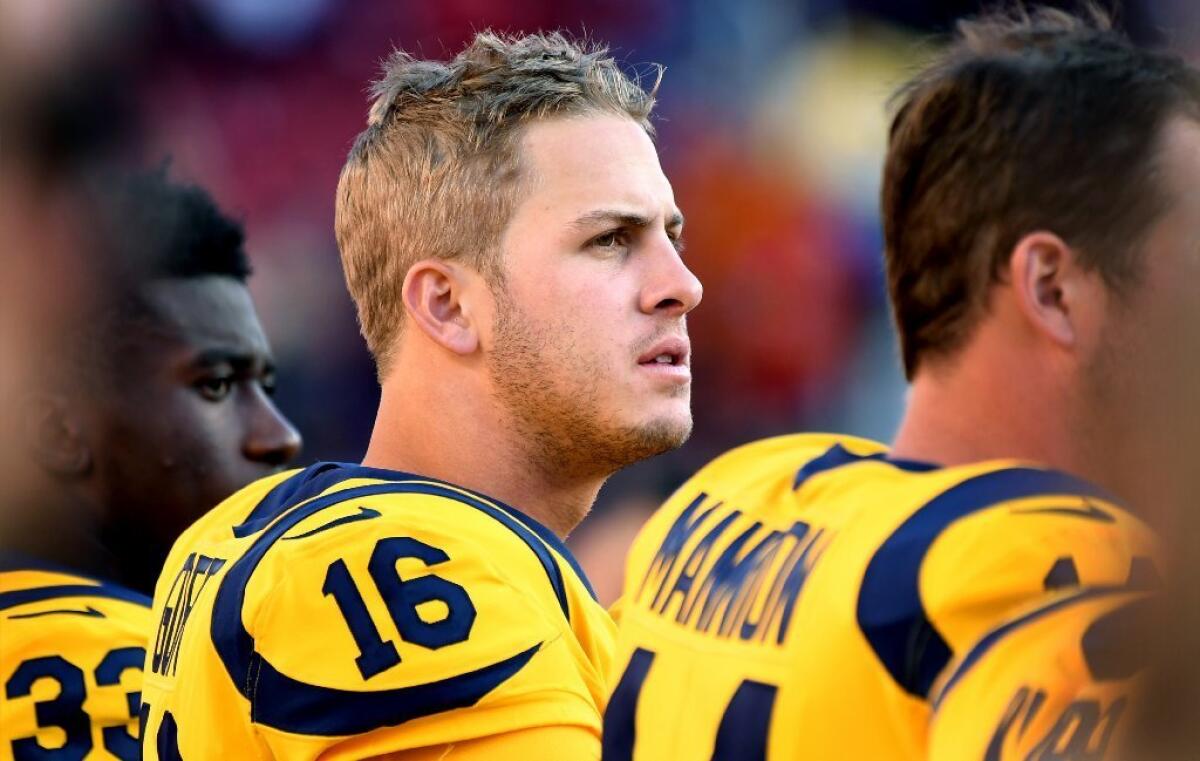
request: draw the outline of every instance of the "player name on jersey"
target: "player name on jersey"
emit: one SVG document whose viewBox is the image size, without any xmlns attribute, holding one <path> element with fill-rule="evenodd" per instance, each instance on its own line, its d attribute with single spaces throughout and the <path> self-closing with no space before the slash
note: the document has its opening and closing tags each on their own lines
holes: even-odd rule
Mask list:
<svg viewBox="0 0 1200 761">
<path fill-rule="evenodd" d="M 152 672 L 163 675 L 173 674 L 177 666 L 178 646 L 196 601 L 208 583 L 225 565 L 225 560 L 191 552 L 187 557 L 183 565 L 173 581 L 167 596 L 168 604 L 164 607 L 157 634 L 151 666 Z"/>
<path fill-rule="evenodd" d="M 721 511 L 722 503 L 701 492 L 676 518 L 654 556 L 638 593 L 638 600 L 662 616 L 673 608 L 675 621 L 701 632 L 745 641 L 772 642 L 781 646 L 785 641 L 797 597 L 833 535 L 799 520 L 785 530 L 766 528 L 763 522 L 746 517 L 741 510 Z M 703 536 L 684 557 L 683 550 L 697 536 Z"/>
<path fill-rule="evenodd" d="M 916 758 L 1027 758 L 1031 748 L 1098 747 L 1113 733 L 1126 680 L 1104 680 L 1092 672 L 1080 640 L 1099 608 L 1069 606 L 1074 595 L 1125 594 L 1155 577 L 1153 533 L 1096 487 L 1066 474 L 1006 459 L 951 467 L 891 458 L 883 445 L 850 437 L 796 435 L 756 442 L 728 453 L 697 473 L 648 521 L 630 549 L 617 658 L 604 728 L 604 761 L 653 761 L 668 758 L 756 761 L 799 758 L 909 761 Z M 1031 688 L 1023 703 L 1012 698 L 1023 686 Z M 1014 724 L 1004 722 L 1010 711 L 1020 712 Z M 993 739 L 1001 754 L 986 755 Z"/>
<path fill-rule="evenodd" d="M 298 761 L 324 757 L 367 758 L 418 750 L 429 752 L 527 730 L 554 730 L 557 741 L 588 749 L 563 758 L 585 757 L 597 749 L 614 625 L 560 538 L 515 508 L 454 485 L 412 474 L 334 463 L 321 464 L 261 480 L 234 494 L 183 534 L 172 551 L 157 587 L 153 614 L 158 630 L 143 684 L 143 757 L 148 761 L 263 759 Z"/>
</svg>

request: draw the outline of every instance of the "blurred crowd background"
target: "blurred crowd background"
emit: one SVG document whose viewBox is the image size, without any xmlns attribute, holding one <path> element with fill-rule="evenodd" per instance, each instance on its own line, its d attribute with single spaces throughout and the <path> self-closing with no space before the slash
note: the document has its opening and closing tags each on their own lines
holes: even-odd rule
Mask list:
<svg viewBox="0 0 1200 761">
<path fill-rule="evenodd" d="M 42 162 L 1 181 L 7 248 L 37 255 L 5 258 L 3 305 L 25 298 L 70 298 L 71 275 L 54 266 L 55 213 L 52 196 L 39 196 L 39 178 L 74 151 L 96 146 L 148 167 L 168 163 L 173 177 L 198 182 L 245 225 L 256 274 L 250 283 L 279 361 L 279 404 L 305 435 L 304 465 L 316 459 L 355 460 L 362 455 L 373 420 L 378 388 L 342 280 L 333 233 L 334 186 L 350 142 L 365 123 L 368 86 L 384 56 L 397 46 L 425 57 L 451 57 L 477 29 L 524 31 L 560 29 L 605 41 L 632 70 L 648 71 L 651 62 L 667 66 L 656 116 L 663 164 L 687 218 L 687 260 L 706 285 L 705 301 L 693 315 L 695 436 L 684 448 L 615 477 L 572 542 L 606 602 L 616 595 L 625 548 L 649 511 L 694 468 L 724 449 L 762 436 L 798 430 L 836 430 L 887 440 L 896 424 L 905 392 L 883 292 L 877 189 L 888 120 L 887 97 L 960 16 L 980 10 L 979 0 L 126 0 L 5 0 L 0 3 L 0 86 L 5 108 L 21 117 L 24 129 L 0 135 L 4 167 L 20 165 L 27 146 L 41 147 Z M 1200 6 L 1190 0 L 1130 0 L 1117 11 L 1124 27 L 1137 39 L 1200 54 Z M 37 342 L 32 325 L 1 319 L 10 343 Z"/>
</svg>

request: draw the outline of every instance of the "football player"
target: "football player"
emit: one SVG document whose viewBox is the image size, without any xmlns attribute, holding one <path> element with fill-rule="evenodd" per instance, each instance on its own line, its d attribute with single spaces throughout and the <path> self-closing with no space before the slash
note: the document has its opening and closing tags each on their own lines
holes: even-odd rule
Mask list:
<svg viewBox="0 0 1200 761">
<path fill-rule="evenodd" d="M 638 536 L 628 561 L 613 691 L 605 720 L 604 759 L 739 759 L 1094 758 L 1110 743 L 1136 670 L 1105 656 L 1106 635 L 1140 603 L 1159 575 L 1155 538 L 1142 520 L 1164 507 L 1167 479 L 1154 476 L 1160 456 L 1198 433 L 1170 416 L 1195 376 L 1180 371 L 1200 345 L 1195 308 L 1200 222 L 1200 76 L 1177 58 L 1138 49 L 1102 21 L 1047 10 L 964 21 L 953 44 L 900 92 L 889 143 L 882 192 L 888 284 L 910 390 L 906 414 L 892 446 L 836 435 L 787 435 L 735 449 L 705 467 L 672 496 Z"/>
<path fill-rule="evenodd" d="M 297 453 L 300 437 L 272 403 L 273 361 L 245 284 L 249 271 L 240 226 L 223 215 L 203 189 L 168 180 L 164 172 L 108 174 L 62 202 L 73 209 L 57 217 L 69 231 L 47 231 L 47 235 L 70 237 L 77 249 L 52 260 L 70 266 L 74 289 L 44 294 L 45 308 L 24 315 L 32 324 L 36 314 L 57 322 L 42 346 L 17 410 L 6 419 L 31 465 L 4 483 L 0 580 L 0 759 L 137 759 L 139 693 L 147 640 L 153 631 L 148 595 L 174 538 L 199 514 L 244 484 L 278 470 Z"/>
<path fill-rule="evenodd" d="M 345 274 L 383 388 L 376 424 L 362 464 L 326 463 L 258 482 L 240 491 L 190 528 L 173 549 L 155 594 L 158 639 L 147 660 L 145 755 L 146 759 L 596 759 L 614 629 L 562 539 L 586 514 L 604 480 L 621 467 L 678 446 L 690 432 L 690 370 L 685 315 L 701 301 L 701 286 L 680 258 L 682 218 L 651 141 L 649 118 L 654 96 L 626 77 L 604 50 L 581 46 L 557 34 L 506 37 L 484 32 L 448 63 L 396 55 L 386 65 L 368 120 L 343 169 L 337 193 L 337 233 Z"/>
</svg>

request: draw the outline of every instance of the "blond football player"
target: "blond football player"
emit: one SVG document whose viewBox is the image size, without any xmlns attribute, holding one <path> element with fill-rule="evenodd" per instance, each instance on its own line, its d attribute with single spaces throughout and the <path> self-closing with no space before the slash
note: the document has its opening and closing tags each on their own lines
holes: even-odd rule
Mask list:
<svg viewBox="0 0 1200 761">
<path fill-rule="evenodd" d="M 337 196 L 337 232 L 346 278 L 383 387 L 377 422 L 362 464 L 323 463 L 249 486 L 201 519 L 178 541 L 156 590 L 154 611 L 161 628 L 146 667 L 144 752 L 147 759 L 597 759 L 614 628 L 561 539 L 584 517 L 604 480 L 621 467 L 678 446 L 691 430 L 689 349 L 684 316 L 701 301 L 701 288 L 680 257 L 682 219 L 650 138 L 652 95 L 625 76 L 603 50 L 580 46 L 556 34 L 508 38 L 483 32 L 449 63 L 393 56 L 378 84 L 368 122 L 343 169 Z"/>
</svg>

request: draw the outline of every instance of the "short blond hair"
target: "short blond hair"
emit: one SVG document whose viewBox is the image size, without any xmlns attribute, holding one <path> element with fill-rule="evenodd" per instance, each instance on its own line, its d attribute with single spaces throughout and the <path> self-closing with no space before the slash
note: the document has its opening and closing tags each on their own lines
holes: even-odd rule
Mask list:
<svg viewBox="0 0 1200 761">
<path fill-rule="evenodd" d="M 386 61 L 382 78 L 374 84 L 367 128 L 358 136 L 340 176 L 337 192 L 335 229 L 348 288 L 356 304 L 360 327 L 382 378 L 390 364 L 405 315 L 399 288 L 412 264 L 424 258 L 463 259 L 495 283 L 502 278 L 497 246 L 517 201 L 522 173 L 518 147 L 521 128 L 533 120 L 590 113 L 613 113 L 631 118 L 653 135 L 649 118 L 663 69 L 654 66 L 653 85 L 645 90 L 636 77 L 627 76 L 603 46 L 572 40 L 560 33 L 505 36 L 484 30 L 450 62 L 419 60 L 399 50 Z"/>
</svg>

